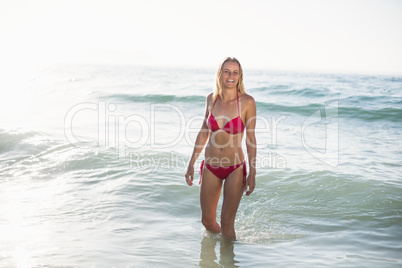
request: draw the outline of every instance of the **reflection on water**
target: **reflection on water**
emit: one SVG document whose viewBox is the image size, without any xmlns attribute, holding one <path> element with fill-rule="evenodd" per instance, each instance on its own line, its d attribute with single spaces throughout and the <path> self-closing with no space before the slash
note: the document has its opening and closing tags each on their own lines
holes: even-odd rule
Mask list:
<svg viewBox="0 0 402 268">
<path fill-rule="evenodd" d="M 224 239 L 219 236 L 205 235 L 201 241 L 200 256 L 200 260 L 199 265 L 204 268 L 215 267 L 240 267 L 237 265 L 239 262 L 235 260 L 234 247 L 234 242 Z M 217 263 L 218 258 L 215 249 L 218 241 L 220 246 L 220 255 L 219 260 Z"/>
</svg>

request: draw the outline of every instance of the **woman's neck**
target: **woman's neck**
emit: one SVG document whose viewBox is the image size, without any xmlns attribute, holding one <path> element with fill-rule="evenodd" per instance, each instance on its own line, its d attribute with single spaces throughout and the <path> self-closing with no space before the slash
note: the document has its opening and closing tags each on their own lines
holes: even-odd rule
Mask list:
<svg viewBox="0 0 402 268">
<path fill-rule="evenodd" d="M 222 101 L 227 102 L 237 98 L 237 89 L 231 89 L 223 88 L 222 91 Z"/>
</svg>

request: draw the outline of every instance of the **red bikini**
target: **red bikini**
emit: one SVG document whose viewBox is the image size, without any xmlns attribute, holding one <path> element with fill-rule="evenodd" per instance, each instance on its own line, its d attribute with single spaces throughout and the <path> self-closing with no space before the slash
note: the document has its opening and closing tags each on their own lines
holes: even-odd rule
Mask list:
<svg viewBox="0 0 402 268">
<path fill-rule="evenodd" d="M 212 112 L 213 107 L 212 108 L 207 122 L 208 128 L 213 132 L 215 132 L 219 130 L 223 130 L 228 133 L 231 134 L 236 134 L 241 133 L 243 132 L 245 127 L 242 120 L 240 116 L 239 104 L 238 93 L 237 94 L 237 98 L 238 116 L 235 118 L 226 123 L 226 125 L 222 128 L 220 128 Z M 215 101 L 213 105 L 215 104 L 216 100 Z"/>
<path fill-rule="evenodd" d="M 246 182 L 247 173 L 246 166 L 246 162 L 241 163 L 233 166 L 215 166 L 208 164 L 206 164 L 203 159 L 201 163 L 200 171 L 199 174 L 201 175 L 200 178 L 199 184 L 201 184 L 203 167 L 205 165 L 205 167 L 209 170 L 217 177 L 222 180 L 226 179 L 228 175 L 239 167 L 242 166 L 243 170 L 243 184 L 247 183 Z"/>
<path fill-rule="evenodd" d="M 224 127 L 220 128 L 213 114 L 212 115 L 212 110 L 216 101 L 216 99 L 214 103 L 207 121 L 207 125 L 211 132 L 215 132 L 219 130 L 222 130 L 230 134 L 236 134 L 244 132 L 245 127 L 240 115 L 239 103 L 238 92 L 237 94 L 237 98 L 238 116 L 226 123 Z M 243 171 L 243 184 L 247 183 L 246 182 L 246 176 L 247 174 L 245 161 L 242 163 L 232 166 L 215 166 L 205 163 L 204 164 L 204 159 L 201 164 L 200 171 L 200 184 L 202 177 L 202 173 L 204 165 L 217 177 L 222 180 L 226 179 L 228 175 L 242 165 Z"/>
</svg>

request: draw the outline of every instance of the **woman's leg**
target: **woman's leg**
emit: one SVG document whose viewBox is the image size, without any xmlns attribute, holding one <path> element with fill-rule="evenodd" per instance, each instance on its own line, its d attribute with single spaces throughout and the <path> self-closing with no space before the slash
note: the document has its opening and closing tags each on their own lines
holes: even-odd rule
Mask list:
<svg viewBox="0 0 402 268">
<path fill-rule="evenodd" d="M 200 190 L 200 203 L 202 215 L 202 220 L 201 218 L 202 223 L 208 231 L 216 233 L 220 233 L 221 229 L 219 225 L 216 220 L 216 214 L 217 206 L 219 199 L 222 187 L 223 181 L 215 176 L 210 170 L 204 166 L 202 174 L 202 178 Z"/>
<path fill-rule="evenodd" d="M 231 173 L 229 175 L 225 180 L 223 202 L 221 216 L 221 220 L 222 236 L 227 239 L 231 240 L 235 240 L 236 236 L 234 227 L 235 219 L 239 204 L 242 197 L 244 188 L 243 181 L 243 171 L 244 165 L 238 168 Z"/>
</svg>

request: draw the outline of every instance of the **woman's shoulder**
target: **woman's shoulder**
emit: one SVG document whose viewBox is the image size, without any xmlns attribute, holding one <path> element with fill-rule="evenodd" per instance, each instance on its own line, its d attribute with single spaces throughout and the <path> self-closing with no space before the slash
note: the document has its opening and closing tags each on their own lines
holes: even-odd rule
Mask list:
<svg viewBox="0 0 402 268">
<path fill-rule="evenodd" d="M 207 100 L 211 100 L 213 97 L 213 92 L 209 93 L 207 96 Z"/>
<path fill-rule="evenodd" d="M 213 100 L 213 92 L 212 92 L 208 94 L 206 98 L 207 103 L 210 104 Z"/>
<path fill-rule="evenodd" d="M 209 94 L 208 94 L 206 98 L 206 102 L 208 110 L 210 110 L 212 108 L 213 100 L 213 92 Z"/>
<path fill-rule="evenodd" d="M 254 98 L 250 95 L 246 93 L 243 93 L 240 97 L 242 102 L 245 104 L 254 105 L 255 105 L 255 101 Z"/>
</svg>

